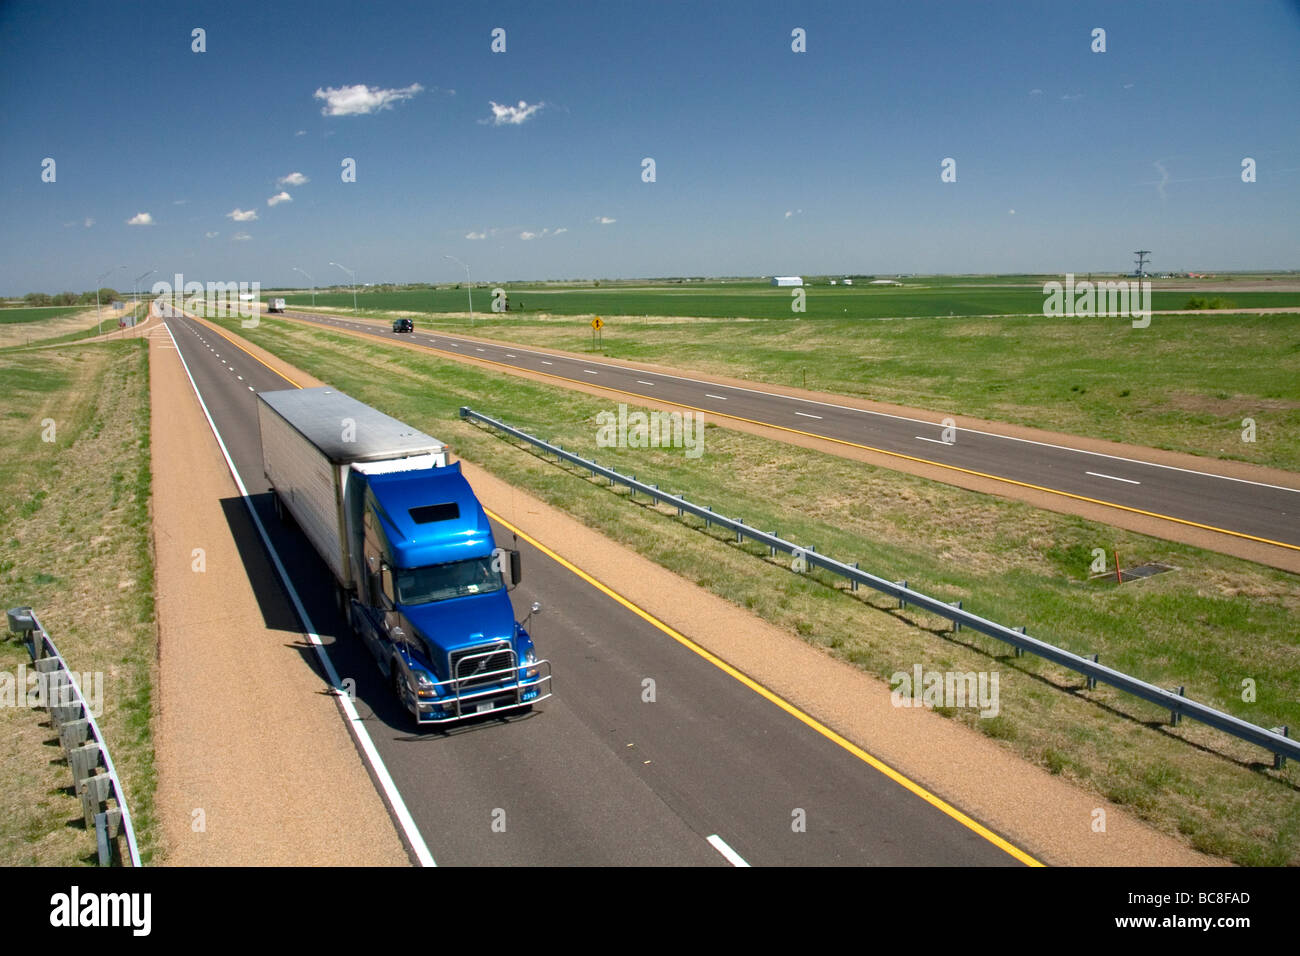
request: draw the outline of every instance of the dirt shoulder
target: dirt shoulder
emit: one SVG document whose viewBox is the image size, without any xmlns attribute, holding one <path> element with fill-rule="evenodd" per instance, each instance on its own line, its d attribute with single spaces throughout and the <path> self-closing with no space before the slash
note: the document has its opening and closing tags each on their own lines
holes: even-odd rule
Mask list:
<svg viewBox="0 0 1300 956">
<path fill-rule="evenodd" d="M 157 817 L 167 865 L 408 865 L 407 854 L 356 750 L 327 685 L 303 659 L 309 648 L 300 632 L 268 629 L 249 579 L 275 580 L 274 571 L 265 560 L 249 568 L 238 550 L 223 503 L 235 502 L 234 514 L 246 519 L 238 493 L 164 326 L 158 325 L 149 333 L 152 405 L 153 491 L 159 670 L 154 717 L 158 781 Z"/>
<path fill-rule="evenodd" d="M 926 710 L 897 708 L 891 704 L 889 684 L 864 673 L 608 539 L 560 511 L 462 460 L 462 467 L 485 506 L 622 595 L 887 764 L 1001 834 L 1043 862 L 1056 865 L 1125 865 L 1180 866 L 1221 865 L 1223 861 L 1198 853 L 1176 839 L 1155 830 L 1118 805 L 1025 762 L 986 736 Z M 306 386 L 320 382 L 240 337 L 239 345 L 274 369 Z M 234 334 L 204 323 L 234 341 Z M 1104 831 L 1093 829 L 1103 819 Z"/>
</svg>

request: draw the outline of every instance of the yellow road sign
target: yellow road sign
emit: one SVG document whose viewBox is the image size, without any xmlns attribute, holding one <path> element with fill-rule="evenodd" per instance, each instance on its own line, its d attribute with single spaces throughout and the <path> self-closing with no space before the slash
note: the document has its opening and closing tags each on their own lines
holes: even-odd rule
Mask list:
<svg viewBox="0 0 1300 956">
<path fill-rule="evenodd" d="M 594 330 L 599 330 L 603 328 L 604 322 L 598 315 L 592 319 L 591 326 Z"/>
</svg>

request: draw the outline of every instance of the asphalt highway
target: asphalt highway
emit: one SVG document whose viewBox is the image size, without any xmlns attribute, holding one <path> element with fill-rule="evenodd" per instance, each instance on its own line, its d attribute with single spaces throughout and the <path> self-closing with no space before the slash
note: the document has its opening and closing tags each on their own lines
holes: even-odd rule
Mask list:
<svg viewBox="0 0 1300 956">
<path fill-rule="evenodd" d="M 261 462 L 254 393 L 293 385 L 198 321 L 173 316 L 166 323 L 260 517 L 341 677 L 355 679 L 357 708 L 422 837 L 438 865 L 979 865 L 1018 865 L 1012 854 L 941 808 L 918 797 L 671 638 L 520 538 L 524 579 L 512 595 L 518 617 L 537 599 L 544 609 L 530 626 L 540 653 L 552 662 L 554 696 L 523 718 L 478 720 L 452 732 L 418 731 L 399 710 L 375 663 L 335 609 L 330 573 L 298 530 L 275 519 Z M 278 581 L 254 582 L 268 620 L 292 621 L 292 610 Z M 243 548 L 262 547 L 237 496 L 226 507 Z M 655 680 L 656 702 L 643 702 L 643 679 Z M 806 831 L 791 826 L 796 808 L 806 812 Z M 346 820 L 321 821 L 323 840 Z M 499 524 L 493 529 L 502 545 L 512 534 Z"/>
<path fill-rule="evenodd" d="M 1300 490 L 962 428 L 945 429 L 941 420 L 919 420 L 764 391 L 760 385 L 747 389 L 696 378 L 668 375 L 606 361 L 573 357 L 439 333 L 393 333 L 384 326 L 345 317 L 290 311 L 288 317 L 324 326 L 363 332 L 385 339 L 411 341 L 444 353 L 493 362 L 507 370 L 522 369 L 638 397 L 673 403 L 708 414 L 733 417 L 873 449 L 897 456 L 1070 496 L 1293 551 L 1300 551 Z"/>
</svg>

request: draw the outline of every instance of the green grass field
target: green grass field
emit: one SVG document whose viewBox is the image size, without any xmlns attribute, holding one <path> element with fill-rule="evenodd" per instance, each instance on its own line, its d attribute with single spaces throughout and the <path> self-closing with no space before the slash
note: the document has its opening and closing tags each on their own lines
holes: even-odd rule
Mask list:
<svg viewBox="0 0 1300 956">
<path fill-rule="evenodd" d="M 712 426 L 705 429 L 706 453 L 694 461 L 673 450 L 596 449 L 596 413 L 617 407 L 607 400 L 283 320 L 267 319 L 255 330 L 224 324 L 314 375 L 452 444 L 455 451 L 681 575 L 878 677 L 912 667 L 1001 672 L 1002 714 L 988 721 L 962 709 L 949 713 L 1031 760 L 1121 804 L 1200 849 L 1246 864 L 1300 864 L 1300 766 L 1275 773 L 1263 753 L 1191 722 L 1172 730 L 1157 709 L 1104 688 L 1083 692 L 1078 679 L 1030 657 L 1016 659 L 991 640 L 952 632 L 939 620 L 891 607 L 889 600 L 790 570 L 758 550 L 636 502 L 460 421 L 455 410 L 463 404 L 505 419 L 622 470 L 863 567 L 1006 623 L 1028 625 L 1030 633 L 1164 686 L 1184 684 L 1189 696 L 1263 725 L 1300 725 L 1300 664 L 1293 635 L 1300 601 L 1292 576 L 1247 562 Z M 1145 561 L 1165 561 L 1178 571 L 1119 587 L 1087 573 L 1094 547 L 1120 551 L 1126 566 Z M 1241 700 L 1241 681 L 1249 676 L 1260 690 L 1254 703 Z"/>
<path fill-rule="evenodd" d="M 154 779 L 151 705 L 156 646 L 150 518 L 149 395 L 147 354 L 144 342 L 134 341 L 55 351 L 0 353 L 0 441 L 7 452 L 0 462 L 0 482 L 6 490 L 0 505 L 0 600 L 4 607 L 32 606 L 74 671 L 101 674 L 103 713 L 97 718 L 125 787 L 143 856 L 153 853 Z M 95 862 L 95 836 L 82 828 L 80 802 L 71 792 L 72 778 L 45 710 L 0 706 L 0 734 L 8 743 L 0 754 L 0 864 L 70 866 Z M 0 670 L 13 674 L 30 663 L 26 650 L 14 640 L 0 640 Z"/>
<path fill-rule="evenodd" d="M 729 284 L 685 283 L 679 287 L 622 285 L 596 288 L 552 288 L 533 285 L 505 285 L 512 313 L 522 309 L 523 314 L 630 316 L 676 316 L 717 318 L 786 319 L 860 319 L 1022 314 L 1041 315 L 1044 299 L 1041 285 L 1026 287 L 990 287 L 951 283 L 913 288 L 873 288 L 820 285 L 805 289 L 806 313 L 793 314 L 791 291 L 752 281 Z M 357 300 L 360 310 L 436 313 L 463 313 L 469 308 L 465 289 L 443 288 L 436 290 L 358 291 Z M 1239 308 L 1300 306 L 1300 292 L 1228 292 L 1221 293 Z M 1154 310 L 1182 309 L 1194 292 L 1156 290 L 1151 295 Z M 352 309 L 352 292 L 317 292 L 317 307 Z M 475 312 L 491 312 L 492 297 L 490 288 L 474 289 Z M 284 295 L 290 307 L 311 307 L 311 293 L 293 292 Z"/>
<path fill-rule="evenodd" d="M 94 308 L 93 304 L 88 307 L 84 305 L 70 306 L 19 308 L 8 308 L 0 309 L 0 324 L 20 324 L 37 322 L 85 311 Z M 106 308 L 105 315 L 118 315 Z"/>
</svg>

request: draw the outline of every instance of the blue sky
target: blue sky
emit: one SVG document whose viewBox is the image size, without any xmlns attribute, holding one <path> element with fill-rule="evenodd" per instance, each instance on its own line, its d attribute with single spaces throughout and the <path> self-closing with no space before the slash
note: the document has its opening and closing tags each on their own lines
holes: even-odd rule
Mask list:
<svg viewBox="0 0 1300 956">
<path fill-rule="evenodd" d="M 0 294 L 89 289 L 103 270 L 125 264 L 106 283 L 122 287 L 148 268 L 193 279 L 302 285 L 301 267 L 321 285 L 348 280 L 331 259 L 353 268 L 359 281 L 449 281 L 464 274 L 446 255 L 468 262 L 476 280 L 633 276 L 819 273 L 1124 271 L 1133 249 L 1151 249 L 1154 270 L 1300 269 L 1300 6 L 1295 2 L 1049 3 L 460 3 L 414 3 L 0 3 Z M 520 109 L 522 122 L 494 121 L 492 104 Z M 956 159 L 956 183 L 940 182 L 941 160 Z M 1242 158 L 1256 159 L 1257 182 L 1241 182 Z M 793 28 L 806 29 L 807 53 L 791 51 Z M 193 27 L 206 30 L 206 53 L 191 52 Z M 495 27 L 506 29 L 506 53 L 490 51 Z M 1106 29 L 1106 53 L 1090 51 L 1095 27 Z M 341 182 L 342 159 L 356 160 L 356 182 Z M 655 159 L 656 182 L 642 182 L 642 158 Z M 55 182 L 40 179 L 46 156 L 55 159 Z M 127 225 L 143 212 L 153 224 Z"/>
</svg>

